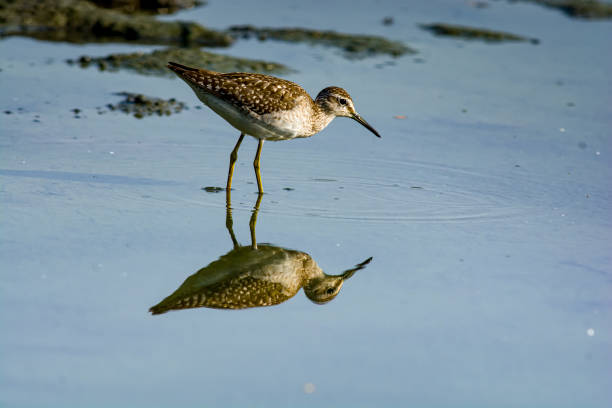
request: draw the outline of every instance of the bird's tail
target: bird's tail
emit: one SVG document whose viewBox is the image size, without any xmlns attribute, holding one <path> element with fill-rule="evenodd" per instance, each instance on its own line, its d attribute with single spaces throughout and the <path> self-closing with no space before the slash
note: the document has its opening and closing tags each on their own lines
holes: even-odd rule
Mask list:
<svg viewBox="0 0 612 408">
<path fill-rule="evenodd" d="M 205 76 L 218 75 L 218 72 L 202 69 L 195 68 L 187 66 L 174 62 L 168 62 L 167 67 L 180 77 L 182 79 L 186 81 L 190 86 L 197 81 L 199 77 Z"/>
<path fill-rule="evenodd" d="M 165 313 L 171 309 L 166 306 L 166 305 L 159 304 L 150 308 L 149 311 L 152 315 L 156 315 Z"/>
<path fill-rule="evenodd" d="M 178 74 L 180 74 L 187 71 L 199 71 L 197 70 L 199 69 L 190 67 L 174 62 L 169 61 L 171 62 L 168 62 L 167 67 L 173 71 Z"/>
<path fill-rule="evenodd" d="M 186 66 L 175 62 L 169 61 L 168 64 L 168 68 L 175 70 L 186 71 L 196 71 L 199 69 L 195 68 Z"/>
</svg>

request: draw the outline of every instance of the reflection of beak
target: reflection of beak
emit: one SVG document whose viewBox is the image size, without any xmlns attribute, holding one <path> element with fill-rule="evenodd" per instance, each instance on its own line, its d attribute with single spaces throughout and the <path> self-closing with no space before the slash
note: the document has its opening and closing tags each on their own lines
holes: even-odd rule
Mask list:
<svg viewBox="0 0 612 408">
<path fill-rule="evenodd" d="M 356 112 L 351 118 L 355 120 L 373 133 L 378 137 L 380 138 L 381 137 L 379 133 L 364 119 L 358 114 Z"/>
<path fill-rule="evenodd" d="M 368 264 L 369 264 L 372 259 L 372 256 L 361 263 L 357 265 L 353 268 L 343 272 L 340 276 L 345 280 L 350 278 L 351 277 L 352 277 L 355 272 L 364 268 Z"/>
</svg>

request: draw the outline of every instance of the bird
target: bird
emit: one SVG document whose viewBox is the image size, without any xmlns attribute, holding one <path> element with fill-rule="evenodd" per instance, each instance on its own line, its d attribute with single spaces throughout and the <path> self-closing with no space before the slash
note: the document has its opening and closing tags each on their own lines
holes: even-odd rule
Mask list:
<svg viewBox="0 0 612 408">
<path fill-rule="evenodd" d="M 324 129 L 336 117 L 348 117 L 358 122 L 380 139 L 380 134 L 362 117 L 356 112 L 352 98 L 345 89 L 334 86 L 329 86 L 320 91 L 314 100 L 310 96 L 302 87 L 293 82 L 265 74 L 240 72 L 224 73 L 190 67 L 174 62 L 168 62 L 167 67 L 190 86 L 201 101 L 241 133 L 231 153 L 226 189 L 227 194 L 231 191 L 232 179 L 239 148 L 246 134 L 258 139 L 258 145 L 253 164 L 256 176 L 259 194 L 264 194 L 260 171 L 260 158 L 264 140 L 276 141 L 310 137 Z"/>
<path fill-rule="evenodd" d="M 203 307 L 221 309 L 239 309 L 277 305 L 291 298 L 303 287 L 305 295 L 315 304 L 324 304 L 335 298 L 345 282 L 357 271 L 364 268 L 371 260 L 370 258 L 339 275 L 326 275 L 307 253 L 266 244 L 260 244 L 257 249 L 247 246 L 238 246 L 187 278 L 182 285 L 171 294 L 149 310 L 154 315 L 165 313 L 172 310 Z"/>
<path fill-rule="evenodd" d="M 337 296 L 345 281 L 354 275 L 356 271 L 363 269 L 372 261 L 371 257 L 338 275 L 329 275 L 323 272 L 310 255 L 304 252 L 267 244 L 257 244 L 255 231 L 258 211 L 263 195 L 259 194 L 249 224 L 251 232 L 251 246 L 243 246 L 239 244 L 233 230 L 232 211 L 228 194 L 226 210 L 226 226 L 233 244 L 233 249 L 190 276 L 171 294 L 149 310 L 154 315 L 162 314 L 172 310 L 203 307 L 221 309 L 239 309 L 277 305 L 291 298 L 303 287 L 306 296 L 315 304 L 323 304 L 332 300 Z"/>
</svg>

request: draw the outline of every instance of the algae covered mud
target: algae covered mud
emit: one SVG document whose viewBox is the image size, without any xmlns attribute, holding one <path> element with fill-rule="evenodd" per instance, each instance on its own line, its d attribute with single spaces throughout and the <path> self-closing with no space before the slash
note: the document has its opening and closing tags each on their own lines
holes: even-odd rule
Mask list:
<svg viewBox="0 0 612 408">
<path fill-rule="evenodd" d="M 116 71 L 122 69 L 127 69 L 140 74 L 149 75 L 172 76 L 172 72 L 168 70 L 166 66 L 168 61 L 178 61 L 195 66 L 204 67 L 210 70 L 222 72 L 241 72 L 286 73 L 291 70 L 283 64 L 258 60 L 228 56 L 209 52 L 196 48 L 167 48 L 146 53 L 141 52 L 131 53 L 121 53 L 113 54 L 103 57 L 81 56 L 77 59 L 70 59 L 66 61 L 70 64 L 77 64 L 85 69 L 91 65 L 96 66 L 102 71 Z"/>
<path fill-rule="evenodd" d="M 554 9 L 558 9 L 567 15 L 574 18 L 595 20 L 600 19 L 607 19 L 612 18 L 612 6 L 609 2 L 593 0 L 518 0 L 521 1 L 530 2 Z"/>
<path fill-rule="evenodd" d="M 383 54 L 398 56 L 414 51 L 400 43 L 376 36 L 352 35 L 328 31 L 324 32 L 302 28 L 280 29 L 259 29 L 249 26 L 231 27 L 226 30 L 212 30 L 192 21 L 160 21 L 154 16 L 141 11 L 163 11 L 168 13 L 200 3 L 174 1 L 164 2 L 92 2 L 85 0 L 25 0 L 19 1 L 1 0 L 0 5 L 0 36 L 26 36 L 43 40 L 83 43 L 92 42 L 123 42 L 133 44 L 149 44 L 191 47 L 191 50 L 172 49 L 143 56 L 131 54 L 95 58 L 101 68 L 108 66 L 115 68 L 126 66 L 144 73 L 157 72 L 169 58 L 189 60 L 185 62 L 212 70 L 279 71 L 282 65 L 271 62 L 251 61 L 203 52 L 198 53 L 194 46 L 219 47 L 229 47 L 236 37 L 243 38 L 256 33 L 260 39 L 268 37 L 285 41 L 306 42 L 342 48 L 349 57 Z M 85 61 L 93 59 L 86 56 Z M 116 6 L 110 8 L 102 6 Z"/>
<path fill-rule="evenodd" d="M 125 13 L 120 10 L 107 9 L 85 0 L 23 0 L 19 1 L 1 0 L 0 5 L 0 25 L 2 35 L 22 35 L 45 40 L 74 42 L 78 43 L 89 42 L 122 42 L 170 45 L 168 44 L 219 46 L 228 46 L 232 41 L 228 35 L 207 29 L 196 23 L 179 21 L 175 22 L 160 22 L 150 15 L 138 13 Z"/>
<path fill-rule="evenodd" d="M 0 0 L 0 37 L 24 36 L 42 40 L 76 43 L 103 42 L 123 43 L 135 45 L 142 44 L 171 47 L 146 52 L 116 53 L 105 56 L 95 56 L 83 55 L 65 60 L 69 64 L 86 68 L 92 65 L 103 71 L 115 71 L 125 69 L 144 75 L 172 76 L 166 67 L 168 60 L 180 61 L 185 64 L 221 72 L 258 72 L 274 74 L 290 73 L 292 69 L 281 63 L 231 56 L 203 50 L 202 46 L 216 48 L 228 47 L 238 38 L 247 38 L 256 33 L 259 39 L 270 38 L 286 41 L 325 45 L 342 49 L 345 56 L 361 58 L 381 54 L 387 54 L 396 57 L 415 51 L 397 41 L 391 41 L 378 36 L 354 35 L 300 28 L 284 29 L 260 29 L 250 26 L 234 26 L 224 30 L 210 29 L 192 21 L 159 21 L 154 14 L 170 14 L 179 10 L 203 5 L 203 2 L 174 0 L 130 1 L 45 0 L 41 1 L 25 0 L 20 1 Z M 172 102 L 155 99 L 155 107 L 150 103 L 136 103 L 128 101 L 116 106 L 117 110 L 132 113 L 138 118 L 161 112 L 168 114 L 181 111 L 183 107 L 161 108 Z M 114 111 L 114 105 L 108 104 Z"/>
<path fill-rule="evenodd" d="M 612 363 L 612 246 L 612 144 L 610 19 L 581 17 L 531 1 L 336 1 L 332 2 L 212 0 L 198 6 L 189 1 L 89 1 L 24 2 L 0 0 L 0 328 L 0 407 L 132 406 L 393 407 L 611 407 L 609 374 Z M 246 137 L 239 150 L 230 203 L 225 188 L 229 155 L 239 133 L 200 102 L 186 85 L 165 72 L 167 60 L 222 71 L 254 71 L 279 76 L 301 85 L 312 96 L 328 85 L 348 89 L 359 110 L 384 137 L 377 139 L 351 121 L 338 118 L 316 137 L 266 144 L 261 161 L 267 193 L 259 197 L 252 165 L 258 142 Z M 184 310 L 151 316 L 149 309 L 168 296 L 170 300 L 152 311 Z M 582 2 L 605 9 L 610 2 Z M 219 310 L 201 306 L 246 308 Z"/>
<path fill-rule="evenodd" d="M 442 23 L 436 23 L 432 24 L 425 24 L 421 25 L 421 28 L 430 31 L 436 35 L 443 36 L 455 37 L 472 40 L 481 40 L 489 42 L 503 42 L 505 41 L 530 42 L 537 45 L 540 41 L 534 38 L 529 38 L 515 34 L 486 29 L 469 27 L 455 25 Z"/>
</svg>

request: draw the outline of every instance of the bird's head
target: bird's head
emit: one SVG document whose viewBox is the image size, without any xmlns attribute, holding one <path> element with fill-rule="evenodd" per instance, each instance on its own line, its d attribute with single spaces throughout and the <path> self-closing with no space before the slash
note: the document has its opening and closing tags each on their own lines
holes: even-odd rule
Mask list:
<svg viewBox="0 0 612 408">
<path fill-rule="evenodd" d="M 327 275 L 323 277 L 313 279 L 304 286 L 304 291 L 307 297 L 313 302 L 319 304 L 324 304 L 334 299 L 339 292 L 345 280 L 340 276 L 329 276 Z"/>
<path fill-rule="evenodd" d="M 332 300 L 336 297 L 343 285 L 344 281 L 353 276 L 355 272 L 364 268 L 370 262 L 372 258 L 370 257 L 363 262 L 357 265 L 353 268 L 345 271 L 339 275 L 331 275 L 323 274 L 312 279 L 304 285 L 304 291 L 307 297 L 313 302 L 319 304 L 323 304 Z"/>
<path fill-rule="evenodd" d="M 325 113 L 341 117 L 348 117 L 355 120 L 373 133 L 378 137 L 381 137 L 375 129 L 356 112 L 352 98 L 344 89 L 337 87 L 327 87 L 320 92 L 317 96 L 315 102 Z"/>
</svg>

